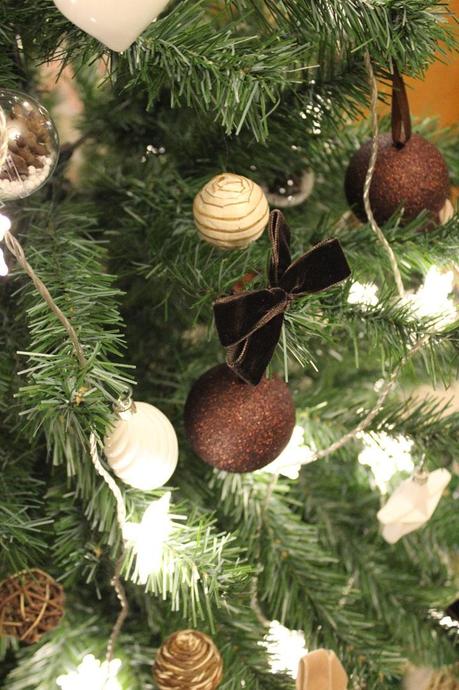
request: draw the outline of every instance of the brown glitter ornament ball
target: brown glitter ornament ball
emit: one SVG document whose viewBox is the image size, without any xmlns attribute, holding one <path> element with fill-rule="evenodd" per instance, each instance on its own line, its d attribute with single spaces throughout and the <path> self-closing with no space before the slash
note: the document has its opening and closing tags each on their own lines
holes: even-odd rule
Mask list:
<svg viewBox="0 0 459 690">
<path fill-rule="evenodd" d="M 290 440 L 295 424 L 295 411 L 293 401 L 287 385 L 278 378 L 269 379 L 263 378 L 257 386 L 252 386 L 243 382 L 225 365 L 218 365 L 208 371 L 195 382 L 189 394 L 185 408 L 185 426 L 188 438 L 195 452 L 207 463 L 221 470 L 240 473 L 253 471 L 265 466 L 277 458 Z"/>
<path fill-rule="evenodd" d="M 449 189 L 449 178 L 447 166 L 439 150 L 422 136 L 415 134 L 404 144 L 394 145 L 391 133 L 379 136 L 377 161 L 370 190 L 370 203 L 375 218 L 378 224 L 384 224 L 399 208 L 404 207 L 402 222 L 407 223 L 415 218 L 424 210 L 430 211 L 434 221 L 439 223 L 439 215 L 447 200 Z M 369 164 L 371 152 L 371 140 L 369 140 L 353 155 L 346 173 L 345 182 L 345 191 L 348 202 L 358 218 L 364 223 L 367 219 L 363 198 L 364 183 Z"/>
<path fill-rule="evenodd" d="M 153 670 L 154 677 L 159 690 L 214 690 L 220 685 L 223 675 L 223 663 L 219 651 L 210 637 L 203 633 L 193 630 L 184 630 L 175 633 L 168 638 L 159 649 Z"/>
<path fill-rule="evenodd" d="M 64 590 L 49 574 L 37 569 L 20 572 L 0 583 L 0 636 L 11 636 L 30 645 L 40 640 L 43 635 L 57 627 L 64 612 Z"/>
</svg>

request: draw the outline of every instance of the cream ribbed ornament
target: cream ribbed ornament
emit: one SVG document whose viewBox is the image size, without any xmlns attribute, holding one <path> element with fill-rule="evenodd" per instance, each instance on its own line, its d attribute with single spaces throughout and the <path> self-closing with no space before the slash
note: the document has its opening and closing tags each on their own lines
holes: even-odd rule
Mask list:
<svg viewBox="0 0 459 690">
<path fill-rule="evenodd" d="M 130 403 L 129 408 L 119 412 L 119 418 L 110 433 L 105 440 L 105 454 L 108 462 L 114 473 L 125 483 L 139 490 L 147 491 L 156 489 L 164 485 L 170 478 L 176 469 L 178 458 L 178 443 L 175 431 L 170 421 L 160 410 L 149 404 L 141 402 Z"/>
<path fill-rule="evenodd" d="M 218 247 L 228 249 L 245 247 L 260 237 L 268 223 L 269 215 L 269 207 L 267 199 L 261 187 L 246 177 L 229 173 L 222 173 L 211 180 L 195 197 L 193 208 L 195 223 L 202 238 L 208 242 Z"/>
<path fill-rule="evenodd" d="M 119 52 L 126 50 L 166 7 L 170 0 L 54 0 L 56 6 L 66 18 L 78 27 L 101 42 L 114 51 Z"/>
<path fill-rule="evenodd" d="M 159 690 L 214 690 L 220 685 L 223 675 L 223 663 L 219 651 L 210 637 L 204 633 L 194 630 L 184 630 L 175 633 L 168 638 L 159 649 L 153 670 L 154 677 Z"/>
</svg>

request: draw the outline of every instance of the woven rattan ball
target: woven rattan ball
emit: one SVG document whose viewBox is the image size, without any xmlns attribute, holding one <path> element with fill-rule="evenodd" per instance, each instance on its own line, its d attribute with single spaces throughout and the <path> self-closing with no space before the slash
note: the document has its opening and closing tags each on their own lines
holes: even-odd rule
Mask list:
<svg viewBox="0 0 459 690">
<path fill-rule="evenodd" d="M 160 690 L 214 690 L 220 685 L 223 675 L 223 663 L 219 651 L 210 637 L 203 633 L 193 630 L 183 630 L 173 634 L 164 642 L 158 652 L 153 671 L 156 683 Z"/>
<path fill-rule="evenodd" d="M 32 644 L 40 640 L 43 635 L 57 627 L 64 612 L 64 590 L 49 574 L 37 569 L 17 573 L 0 583 L 0 636 L 8 636 L 13 637 L 28 644 Z"/>
</svg>

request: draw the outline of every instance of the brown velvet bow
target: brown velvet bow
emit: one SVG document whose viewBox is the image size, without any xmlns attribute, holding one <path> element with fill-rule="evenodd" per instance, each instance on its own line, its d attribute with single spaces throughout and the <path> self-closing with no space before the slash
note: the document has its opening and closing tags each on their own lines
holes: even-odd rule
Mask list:
<svg viewBox="0 0 459 690">
<path fill-rule="evenodd" d="M 227 350 L 227 365 L 245 382 L 255 385 L 259 383 L 272 357 L 280 336 L 286 310 L 292 300 L 303 295 L 322 291 L 340 282 L 350 275 L 350 269 L 340 244 L 336 239 L 323 241 L 292 263 L 290 251 L 290 233 L 282 212 L 276 209 L 270 213 L 269 234 L 272 245 L 272 252 L 269 270 L 269 287 L 223 297 L 216 300 L 214 304 L 214 312 L 217 331 L 222 344 Z"/>
</svg>

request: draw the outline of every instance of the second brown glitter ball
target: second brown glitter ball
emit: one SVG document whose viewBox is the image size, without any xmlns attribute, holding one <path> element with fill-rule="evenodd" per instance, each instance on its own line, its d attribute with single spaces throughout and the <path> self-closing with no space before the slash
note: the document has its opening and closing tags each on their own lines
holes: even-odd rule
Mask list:
<svg viewBox="0 0 459 690">
<path fill-rule="evenodd" d="M 188 397 L 185 408 L 185 426 L 188 438 L 195 452 L 207 463 L 216 468 L 230 472 L 242 473 L 257 470 L 267 465 L 277 458 L 290 440 L 295 424 L 295 409 L 290 392 L 286 384 L 278 378 L 264 379 L 255 387 L 242 382 L 226 365 L 218 365 L 208 371 L 195 382 Z"/>
</svg>

